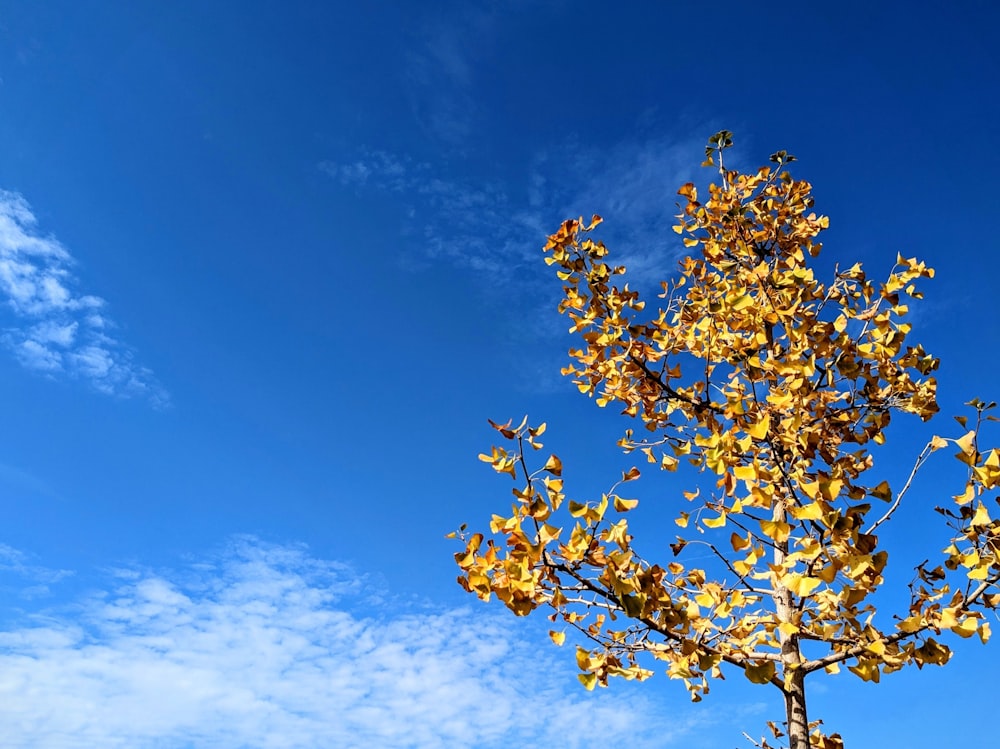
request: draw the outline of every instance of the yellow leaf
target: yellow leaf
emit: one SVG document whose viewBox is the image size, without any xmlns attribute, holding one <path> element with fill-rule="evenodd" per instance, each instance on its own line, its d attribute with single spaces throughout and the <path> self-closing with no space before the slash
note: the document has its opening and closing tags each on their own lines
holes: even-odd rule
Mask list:
<svg viewBox="0 0 1000 749">
<path fill-rule="evenodd" d="M 853 666 L 848 666 L 849 670 L 857 675 L 864 681 L 870 681 L 878 683 L 880 679 L 880 674 L 877 660 L 864 660 Z"/>
<path fill-rule="evenodd" d="M 796 634 L 800 631 L 800 628 L 794 624 L 790 622 L 779 622 L 778 629 L 785 634 L 790 636 Z"/>
<path fill-rule="evenodd" d="M 732 548 L 736 551 L 740 551 L 750 546 L 750 542 L 748 538 L 743 537 L 734 532 L 731 536 L 730 540 Z"/>
<path fill-rule="evenodd" d="M 753 305 L 754 299 L 748 294 L 744 294 L 735 299 L 731 304 L 731 308 L 736 311 L 741 311 Z"/>
<path fill-rule="evenodd" d="M 626 482 L 634 480 L 640 478 L 640 470 L 636 467 L 631 467 L 628 472 L 623 472 L 622 478 L 622 482 Z"/>
<path fill-rule="evenodd" d="M 549 635 L 553 642 L 558 646 L 562 646 L 565 640 L 565 632 L 551 631 L 550 630 Z"/>
<path fill-rule="evenodd" d="M 886 650 L 886 646 L 884 640 L 876 640 L 866 645 L 866 650 L 869 652 L 880 657 L 884 656 Z"/>
<path fill-rule="evenodd" d="M 824 499 L 831 502 L 835 500 L 839 497 L 844 485 L 844 481 L 841 479 L 833 479 L 826 481 L 820 481 L 820 492 Z"/>
<path fill-rule="evenodd" d="M 965 455 L 972 455 L 975 451 L 976 431 L 971 430 L 962 437 L 956 440 L 955 443 Z"/>
<path fill-rule="evenodd" d="M 888 503 L 892 498 L 892 492 L 887 481 L 883 481 L 875 487 L 869 490 L 868 494 Z"/>
<path fill-rule="evenodd" d="M 958 620 L 956 614 L 956 609 L 952 607 L 947 607 L 941 611 L 941 615 L 939 625 L 940 628 L 950 628 L 958 624 Z"/>
<path fill-rule="evenodd" d="M 817 502 L 812 502 L 799 506 L 793 506 L 789 508 L 789 512 L 795 519 L 802 520 L 820 520 L 823 516 L 823 507 Z"/>
<path fill-rule="evenodd" d="M 837 570 L 835 566 L 831 564 L 824 567 L 816 572 L 816 576 L 820 578 L 824 582 L 829 584 L 833 582 L 837 574 Z"/>
<path fill-rule="evenodd" d="M 547 543 L 558 538 L 561 532 L 561 528 L 555 527 L 545 523 L 543 523 L 538 532 L 540 543 Z"/>
<path fill-rule="evenodd" d="M 608 504 L 608 499 L 607 495 L 602 495 L 602 500 L 593 508 L 594 522 L 598 521 L 602 519 L 606 511 Z"/>
<path fill-rule="evenodd" d="M 799 597 L 806 597 L 820 585 L 822 580 L 816 577 L 801 575 L 792 573 L 784 576 L 781 580 L 781 584 L 787 588 L 795 595 Z"/>
<path fill-rule="evenodd" d="M 702 521 L 703 525 L 709 528 L 715 529 L 724 527 L 726 523 L 726 513 L 724 512 L 715 518 L 709 518 Z"/>
<path fill-rule="evenodd" d="M 924 625 L 923 619 L 918 615 L 912 615 L 902 620 L 895 626 L 902 632 L 911 633 L 919 631 Z"/>
<path fill-rule="evenodd" d="M 775 675 L 775 664 L 771 661 L 765 661 L 761 664 L 757 665 L 747 665 L 743 672 L 747 679 L 756 684 L 768 684 Z"/>
<path fill-rule="evenodd" d="M 614 507 L 617 512 L 626 512 L 632 510 L 638 505 L 639 501 L 638 499 L 624 499 L 614 495 Z"/>
<path fill-rule="evenodd" d="M 820 489 L 820 485 L 818 481 L 812 482 L 801 480 L 799 482 L 799 488 L 809 499 L 814 500 L 819 496 Z"/>
<path fill-rule="evenodd" d="M 761 520 L 760 525 L 763 533 L 778 543 L 782 543 L 788 539 L 791 529 L 789 524 L 782 521 L 775 521 Z"/>
<path fill-rule="evenodd" d="M 918 665 L 927 663 L 939 665 L 944 665 L 950 659 L 951 653 L 949 648 L 937 642 L 932 638 L 928 638 L 922 645 L 914 650 L 914 656 Z"/>
<path fill-rule="evenodd" d="M 747 429 L 748 434 L 755 439 L 760 440 L 764 439 L 766 436 L 770 427 L 770 414 L 765 413 L 762 419 L 752 426 Z"/>
<path fill-rule="evenodd" d="M 707 592 L 703 592 L 695 596 L 694 600 L 700 607 L 709 608 L 715 604 L 715 599 Z"/>
<path fill-rule="evenodd" d="M 676 458 L 663 454 L 660 464 L 661 469 L 671 471 L 675 471 L 679 463 L 679 462 Z"/>
<path fill-rule="evenodd" d="M 972 501 L 977 496 L 973 483 L 967 484 L 963 494 L 954 496 L 956 503 L 960 505 L 965 505 Z"/>
<path fill-rule="evenodd" d="M 588 691 L 593 691 L 597 683 L 597 675 L 593 673 L 581 673 L 577 677 L 586 689 Z"/>
<path fill-rule="evenodd" d="M 964 638 L 968 638 L 977 632 L 978 626 L 978 620 L 972 617 L 968 617 L 961 622 L 950 628 L 952 632 Z"/>
<path fill-rule="evenodd" d="M 556 476 L 561 476 L 562 472 L 562 464 L 560 459 L 555 455 L 551 455 L 542 469 Z"/>
</svg>

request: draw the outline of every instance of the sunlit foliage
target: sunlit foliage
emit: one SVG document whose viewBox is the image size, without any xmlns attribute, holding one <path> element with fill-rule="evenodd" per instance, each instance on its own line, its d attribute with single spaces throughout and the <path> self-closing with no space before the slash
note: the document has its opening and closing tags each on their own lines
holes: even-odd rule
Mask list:
<svg viewBox="0 0 1000 749">
<path fill-rule="evenodd" d="M 910 339 L 909 306 L 934 270 L 901 254 L 884 282 L 872 281 L 859 264 L 835 269 L 829 282 L 817 279 L 809 264 L 822 248 L 817 240 L 829 220 L 815 212 L 809 183 L 792 178 L 786 167 L 795 158 L 779 151 L 769 165 L 746 175 L 725 168 L 722 160 L 732 134 L 724 131 L 709 141 L 706 163 L 720 170 L 704 201 L 693 184 L 683 184 L 675 229 L 690 252 L 652 310 L 622 279 L 626 268 L 609 263 L 609 250 L 592 236 L 601 219 L 566 221 L 545 245 L 545 260 L 564 283 L 560 308 L 581 340 L 565 372 L 582 392 L 632 418 L 618 445 L 657 470 L 698 470 L 712 480 L 678 487 L 676 527 L 643 542 L 658 555 L 650 559 L 634 541 L 627 515 L 638 503 L 618 490 L 641 474 L 633 467 L 599 501 L 579 502 L 565 497 L 560 458 L 533 459 L 545 426 L 493 424 L 504 441 L 481 458 L 516 481 L 511 511 L 493 516 L 487 534 L 461 532 L 460 585 L 486 601 L 495 597 L 520 616 L 546 606 L 556 627 L 550 636 L 561 645 L 569 627 L 583 634 L 576 658 L 584 686 L 606 685 L 610 676 L 646 680 L 660 660 L 668 676 L 683 681 L 696 702 L 709 691 L 709 679 L 735 667 L 753 683 L 774 685 L 784 696 L 787 722 L 771 729 L 793 749 L 842 746 L 838 734 L 824 735 L 806 717 L 805 676 L 845 668 L 867 682 L 911 664 L 946 664 L 951 654 L 943 633 L 988 640 L 990 630 L 983 613 L 1000 605 L 1000 516 L 992 493 L 1000 484 L 1000 451 L 980 447 L 979 433 L 995 404 L 971 401 L 972 416 L 957 435 L 930 438 L 903 485 L 895 487 L 876 475 L 875 455 L 896 415 L 926 422 L 937 413 L 935 371 L 939 361 Z M 889 553 L 879 546 L 878 529 L 892 518 L 931 452 L 950 449 L 969 471 L 949 506 L 943 508 L 942 554 L 931 548 L 911 582 L 909 608 L 893 612 L 878 611 L 872 595 L 882 586 Z M 702 551 L 686 562 L 686 546 Z"/>
</svg>

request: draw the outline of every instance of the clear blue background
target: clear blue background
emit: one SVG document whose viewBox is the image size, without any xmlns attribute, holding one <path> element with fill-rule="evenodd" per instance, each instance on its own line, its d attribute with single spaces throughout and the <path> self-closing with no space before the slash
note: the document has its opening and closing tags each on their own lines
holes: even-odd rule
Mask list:
<svg viewBox="0 0 1000 749">
<path fill-rule="evenodd" d="M 56 239 L 74 258 L 63 265 L 74 294 L 102 297 L 116 355 L 143 387 L 103 387 L 78 366 L 43 372 L 22 365 L 12 340 L 40 320 L 7 305 L 0 314 L 8 345 L 0 364 L 4 428 L 0 432 L 0 539 L 11 551 L 5 620 L 14 633 L 32 616 L 54 611 L 68 627 L 80 598 L 107 587 L 108 568 L 172 569 L 215 552 L 241 533 L 280 547 L 305 543 L 314 558 L 344 562 L 402 600 L 441 611 L 465 606 L 444 534 L 465 522 L 482 525 L 508 502 L 507 486 L 475 458 L 493 440 L 485 418 L 543 420 L 579 494 L 602 490 L 628 461 L 611 447 L 620 426 L 557 376 L 570 340 L 555 312 L 560 286 L 541 262 L 540 245 L 565 217 L 596 212 L 606 217 L 608 242 L 633 266 L 642 289 L 671 272 L 682 250 L 670 228 L 676 186 L 711 176 L 698 168 L 707 136 L 724 127 L 735 132 L 734 163 L 752 169 L 781 147 L 799 157 L 794 173 L 814 183 L 818 209 L 832 219 L 820 268 L 859 260 L 881 277 L 899 252 L 921 258 L 938 271 L 915 318 L 917 338 L 942 359 L 940 402 L 946 415 L 974 396 L 997 398 L 998 114 L 997 10 L 992 2 L 809 3 L 383 2 L 110 3 L 0 3 L 0 188 L 22 196 L 37 221 L 33 235 Z M 841 675 L 815 691 L 813 714 L 858 747 L 982 743 L 975 709 L 989 709 L 997 649 L 963 641 L 948 669 L 892 676 L 877 688 Z M 736 683 L 737 673 L 722 688 L 716 715 L 675 740 L 685 746 L 730 747 L 781 713 L 777 695 Z M 888 537 L 902 560 L 925 558 L 941 546 L 929 513 L 903 517 Z M 644 687 L 666 722 L 689 714 L 680 686 L 658 677 Z M 42 569 L 71 571 L 28 600 L 18 592 Z M 210 745 L 211 716 L 188 739 L 162 728 L 171 745 Z M 564 689 L 575 693 L 571 650 L 554 651 Z M 897 435 L 902 446 L 918 446 L 931 435 L 914 422 Z M 943 484 L 914 498 L 928 508 L 959 488 Z M 530 624 L 511 635 L 526 648 L 547 647 Z M 902 449 L 885 459 L 889 477 L 909 469 Z M 936 432 L 958 428 L 943 414 Z"/>
</svg>

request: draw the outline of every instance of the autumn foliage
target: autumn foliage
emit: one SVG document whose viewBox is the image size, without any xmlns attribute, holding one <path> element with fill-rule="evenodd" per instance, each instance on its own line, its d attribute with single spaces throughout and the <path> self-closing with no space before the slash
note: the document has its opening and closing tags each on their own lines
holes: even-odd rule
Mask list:
<svg viewBox="0 0 1000 749">
<path fill-rule="evenodd" d="M 614 406 L 631 419 L 619 445 L 657 470 L 703 472 L 688 485 L 677 480 L 676 527 L 643 543 L 659 555 L 649 559 L 630 532 L 628 514 L 639 502 L 618 492 L 641 472 L 633 467 L 600 500 L 580 502 L 565 497 L 560 458 L 535 459 L 544 425 L 493 424 L 504 441 L 481 458 L 516 481 L 510 510 L 491 519 L 488 534 L 459 532 L 466 548 L 456 555 L 462 587 L 486 601 L 495 597 L 520 616 L 544 606 L 557 626 L 550 635 L 558 645 L 574 629 L 582 633 L 576 659 L 588 690 L 615 677 L 645 680 L 660 662 L 670 678 L 682 680 L 695 701 L 708 692 L 710 679 L 736 668 L 753 683 L 773 685 L 783 695 L 787 721 L 771 729 L 793 749 L 842 746 L 838 735 L 825 736 L 806 716 L 805 677 L 845 668 L 867 682 L 910 665 L 945 664 L 951 655 L 943 635 L 990 637 L 984 612 L 1000 605 L 1000 516 L 993 493 L 1000 485 L 1000 451 L 981 448 L 978 437 L 994 403 L 970 402 L 974 413 L 957 436 L 931 438 L 898 488 L 878 477 L 875 457 L 893 417 L 929 421 L 938 411 L 933 373 L 939 362 L 910 337 L 909 306 L 934 272 L 916 259 L 899 256 L 885 281 L 872 281 L 859 264 L 836 269 L 828 281 L 818 280 L 808 263 L 822 250 L 818 238 L 829 220 L 814 212 L 810 184 L 790 176 L 784 151 L 772 156 L 770 165 L 745 175 L 725 168 L 722 159 L 732 134 L 722 132 L 709 141 L 708 162 L 718 167 L 719 179 L 703 200 L 693 184 L 681 186 L 676 230 L 690 252 L 651 310 L 623 280 L 626 268 L 609 263 L 609 250 L 592 236 L 601 219 L 566 221 L 545 245 L 545 259 L 564 284 L 560 306 L 581 341 L 564 373 L 601 406 Z M 879 544 L 879 530 L 901 506 L 922 464 L 943 448 L 967 465 L 967 480 L 942 502 L 942 542 L 915 571 L 908 608 L 883 612 L 874 599 L 890 556 Z"/>
</svg>

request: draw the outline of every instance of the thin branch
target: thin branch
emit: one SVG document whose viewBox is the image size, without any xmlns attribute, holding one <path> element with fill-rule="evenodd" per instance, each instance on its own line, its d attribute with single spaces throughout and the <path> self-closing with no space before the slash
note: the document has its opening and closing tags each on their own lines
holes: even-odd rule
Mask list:
<svg viewBox="0 0 1000 749">
<path fill-rule="evenodd" d="M 708 547 L 738 579 L 747 590 L 756 595 L 771 595 L 771 589 L 764 589 L 756 588 L 747 581 L 746 576 L 737 572 L 728 558 L 719 551 L 712 543 L 695 539 L 688 542 L 688 545 L 704 545 Z"/>
<path fill-rule="evenodd" d="M 933 443 L 928 443 L 917 457 L 909 475 L 904 485 L 897 495 L 895 500 L 882 517 L 873 523 L 864 533 L 870 534 L 883 523 L 889 520 L 894 513 L 899 507 L 903 497 L 909 489 L 914 478 L 922 465 L 933 451 L 932 446 Z"/>
<path fill-rule="evenodd" d="M 664 382 L 650 369 L 646 363 L 629 351 L 626 355 L 629 361 L 639 367 L 654 384 L 661 389 L 668 398 L 685 403 L 693 407 L 696 411 L 707 410 L 717 413 L 722 413 L 722 409 L 717 406 L 713 406 L 709 401 L 700 401 L 683 395 Z"/>
<path fill-rule="evenodd" d="M 921 634 L 929 629 L 935 629 L 935 624 L 927 623 L 912 632 L 898 632 L 883 637 L 871 642 L 860 643 L 846 650 L 816 659 L 802 662 L 801 667 L 803 672 L 807 674 L 832 664 L 839 663 L 859 655 L 876 642 L 880 642 L 886 645 L 890 645 Z M 967 612 L 976 601 L 991 587 L 1000 582 L 1000 572 L 982 582 L 971 596 L 964 597 L 959 610 L 962 614 Z"/>
<path fill-rule="evenodd" d="M 607 603 L 611 603 L 620 611 L 624 611 L 624 605 L 618 596 L 607 590 L 595 585 L 571 568 L 561 563 L 553 563 L 546 553 L 545 563 L 553 569 L 563 572 L 576 580 Z M 776 662 L 780 661 L 780 654 L 752 652 L 748 653 L 730 654 L 708 645 L 702 645 L 703 649 L 710 654 L 719 656 L 723 661 L 744 670 L 750 666 L 750 660 L 772 660 Z M 684 642 L 685 638 L 679 634 L 663 627 L 654 620 L 648 617 L 637 617 L 637 619 L 649 629 L 656 632 L 668 640 L 680 643 Z M 780 689 L 784 689 L 783 682 L 775 676 L 770 682 Z"/>
</svg>

